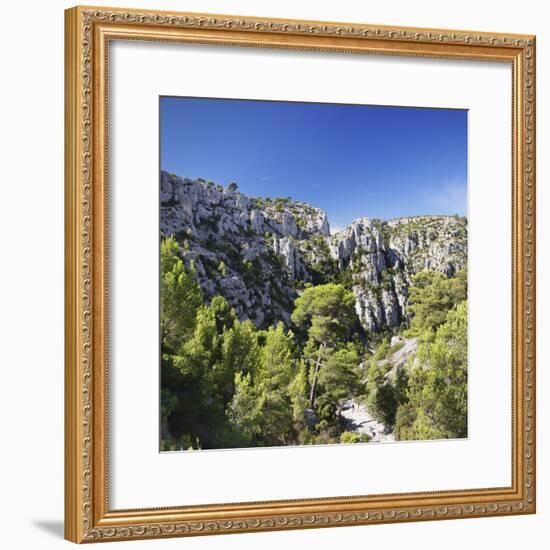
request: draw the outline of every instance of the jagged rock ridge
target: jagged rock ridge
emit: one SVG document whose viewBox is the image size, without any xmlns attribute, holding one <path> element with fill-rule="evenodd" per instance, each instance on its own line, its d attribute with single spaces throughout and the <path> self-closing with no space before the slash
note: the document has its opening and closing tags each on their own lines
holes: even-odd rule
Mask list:
<svg viewBox="0 0 550 550">
<path fill-rule="evenodd" d="M 261 328 L 282 320 L 289 325 L 294 301 L 306 283 L 319 284 L 336 280 L 352 288 L 356 299 L 356 309 L 363 328 L 368 332 L 397 327 L 405 320 L 408 291 L 413 274 L 424 269 L 432 269 L 451 276 L 467 264 L 467 220 L 458 216 L 428 216 L 401 218 L 387 221 L 365 218 L 357 219 L 345 229 L 331 236 L 327 213 L 311 205 L 286 198 L 272 199 L 245 196 L 232 186 L 227 188 L 200 179 L 194 180 L 162 172 L 160 227 L 162 237 L 175 235 L 182 248 L 182 256 L 187 265 L 194 262 L 202 289 L 208 298 L 220 293 L 226 297 L 241 319 L 248 318 Z"/>
</svg>

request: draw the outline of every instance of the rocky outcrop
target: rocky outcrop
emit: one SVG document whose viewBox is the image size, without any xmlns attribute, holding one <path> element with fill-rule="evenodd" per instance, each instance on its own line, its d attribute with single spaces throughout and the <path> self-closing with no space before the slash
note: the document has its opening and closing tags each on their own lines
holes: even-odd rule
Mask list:
<svg viewBox="0 0 550 550">
<path fill-rule="evenodd" d="M 331 256 L 338 262 L 339 270 L 348 269 L 352 272 L 353 289 L 356 299 L 356 311 L 365 329 L 374 330 L 397 327 L 405 319 L 408 290 L 413 274 L 426 269 L 438 271 L 449 277 L 467 265 L 467 223 L 465 218 L 454 216 L 422 216 L 402 218 L 387 221 L 362 218 L 355 221 L 347 228 L 330 239 L 329 244 Z"/>
<path fill-rule="evenodd" d="M 180 244 L 183 258 L 187 265 L 194 263 L 201 286 L 207 298 L 219 293 L 226 297 L 241 318 L 248 318 L 262 328 L 280 320 L 289 324 L 294 301 L 306 283 L 318 284 L 335 280 L 344 281 L 352 289 L 356 299 L 356 310 L 365 331 L 376 331 L 399 326 L 406 317 L 406 306 L 412 275 L 424 269 L 437 270 L 450 277 L 467 264 L 467 223 L 465 218 L 454 216 L 432 216 L 401 218 L 387 221 L 364 218 L 357 219 L 344 230 L 332 235 L 326 213 L 308 204 L 285 198 L 271 199 L 245 196 L 233 186 L 225 187 L 199 179 L 193 180 L 162 172 L 160 184 L 160 229 L 162 237 L 174 235 Z"/>
<path fill-rule="evenodd" d="M 390 351 L 386 357 L 386 359 L 380 362 L 386 364 L 388 370 L 385 375 L 386 382 L 394 385 L 399 373 L 400 369 L 405 369 L 408 374 L 409 369 L 415 364 L 409 362 L 410 357 L 414 358 L 418 349 L 418 339 L 415 337 L 409 338 L 401 336 L 395 336 L 391 338 Z"/>
</svg>

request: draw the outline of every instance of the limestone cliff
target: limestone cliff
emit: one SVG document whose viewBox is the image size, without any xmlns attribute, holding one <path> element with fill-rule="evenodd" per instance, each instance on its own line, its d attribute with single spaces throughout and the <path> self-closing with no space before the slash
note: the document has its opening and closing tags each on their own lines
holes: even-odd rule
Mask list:
<svg viewBox="0 0 550 550">
<path fill-rule="evenodd" d="M 242 319 L 249 318 L 260 328 L 281 320 L 289 324 L 294 301 L 306 284 L 320 284 L 331 281 L 338 281 L 350 287 L 356 296 L 356 310 L 366 332 L 398 327 L 405 318 L 407 297 L 412 275 L 424 269 L 437 270 L 451 277 L 467 263 L 467 220 L 457 216 L 428 216 L 381 220 L 360 218 L 338 233 L 331 235 L 327 213 L 311 205 L 286 198 L 271 199 L 245 196 L 234 186 L 224 187 L 200 179 L 194 180 L 161 172 L 160 229 L 163 238 L 174 234 L 181 246 L 185 263 L 194 262 L 202 289 L 209 298 L 219 293 L 226 297 Z"/>
</svg>

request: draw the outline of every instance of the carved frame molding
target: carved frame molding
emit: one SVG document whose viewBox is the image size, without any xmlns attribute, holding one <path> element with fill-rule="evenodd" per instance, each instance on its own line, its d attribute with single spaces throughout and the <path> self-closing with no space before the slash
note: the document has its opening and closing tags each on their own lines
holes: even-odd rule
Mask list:
<svg viewBox="0 0 550 550">
<path fill-rule="evenodd" d="M 66 414 L 65 428 L 66 494 L 65 532 L 67 540 L 82 542 L 336 526 L 535 513 L 535 36 L 379 26 L 105 8 L 76 7 L 66 11 L 66 205 L 65 209 L 66 299 Z M 513 103 L 512 107 L 513 265 L 513 319 L 512 342 L 513 360 L 512 487 L 473 490 L 280 501 L 143 510 L 113 511 L 108 510 L 107 409 L 107 309 L 108 291 L 107 254 L 107 94 L 109 41 L 114 39 L 347 52 L 357 54 L 398 55 L 507 62 L 512 66 Z"/>
</svg>

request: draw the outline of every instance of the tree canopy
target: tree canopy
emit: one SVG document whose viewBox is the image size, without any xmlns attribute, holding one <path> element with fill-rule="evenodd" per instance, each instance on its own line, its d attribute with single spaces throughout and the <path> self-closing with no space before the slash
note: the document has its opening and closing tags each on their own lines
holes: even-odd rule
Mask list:
<svg viewBox="0 0 550 550">
<path fill-rule="evenodd" d="M 162 240 L 160 249 L 161 435 L 163 449 L 221 448 L 322 443 L 360 443 L 369 439 L 366 434 L 347 431 L 341 415 L 343 404 L 351 399 L 363 402 L 374 417 L 393 429 L 398 439 L 465 437 L 467 433 L 467 280 L 465 271 L 448 278 L 439 273 L 424 271 L 414 276 L 408 302 L 409 328 L 400 332 L 407 337 L 418 339 L 418 349 L 408 362 L 391 373 L 388 357 L 400 347 L 390 345 L 388 336 L 362 334 L 355 308 L 355 297 L 347 285 L 334 282 L 306 287 L 296 299 L 290 319 L 259 330 L 250 320 L 240 320 L 228 301 L 219 294 L 205 300 L 189 250 L 172 237 Z M 216 269 L 223 277 L 228 271 L 222 260 Z M 378 342 L 373 354 L 368 349 Z"/>
<path fill-rule="evenodd" d="M 459 438 L 467 436 L 467 400 L 468 378 L 467 343 L 467 302 L 463 301 L 447 314 L 446 322 L 439 327 L 435 334 L 427 332 L 423 335 L 409 381 L 409 401 L 397 410 L 396 428 L 399 439 L 418 439 Z"/>
<path fill-rule="evenodd" d="M 431 271 L 422 271 L 413 276 L 412 285 L 409 291 L 408 312 L 412 318 L 410 326 L 411 333 L 419 334 L 426 328 L 435 329 L 446 321 L 448 311 L 463 301 L 467 299 L 467 274 L 464 270 L 457 273 L 456 277 L 448 278 L 439 272 Z"/>
</svg>

